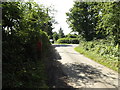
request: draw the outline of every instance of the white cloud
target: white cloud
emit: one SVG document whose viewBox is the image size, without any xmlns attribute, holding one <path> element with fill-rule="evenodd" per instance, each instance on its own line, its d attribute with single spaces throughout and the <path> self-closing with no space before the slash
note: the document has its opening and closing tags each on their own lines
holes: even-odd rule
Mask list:
<svg viewBox="0 0 120 90">
<path fill-rule="evenodd" d="M 60 24 L 58 24 L 54 26 L 55 28 L 54 32 L 55 31 L 58 31 L 61 26 L 62 28 L 63 29 L 65 34 L 67 34 L 71 31 L 69 27 L 68 29 L 68 25 L 66 21 L 66 14 L 65 13 L 69 11 L 70 7 L 71 9 L 73 5 L 73 0 L 33 0 L 39 4 L 43 4 L 45 6 L 49 6 L 47 7 L 52 6 L 54 5 L 54 9 L 58 11 L 55 13 L 55 20 Z"/>
</svg>

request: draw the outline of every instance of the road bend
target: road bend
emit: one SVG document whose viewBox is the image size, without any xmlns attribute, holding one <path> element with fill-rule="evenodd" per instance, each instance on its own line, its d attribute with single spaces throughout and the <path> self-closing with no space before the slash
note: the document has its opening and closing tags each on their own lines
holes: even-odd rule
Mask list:
<svg viewBox="0 0 120 90">
<path fill-rule="evenodd" d="M 118 77 L 118 73 L 98 63 L 88 58 L 83 55 L 82 55 L 74 50 L 75 47 L 79 45 L 75 44 L 63 45 L 54 45 L 56 44 L 53 45 L 61 57 L 62 58 L 58 60 L 61 64 L 61 68 L 65 74 L 66 74 L 68 79 L 66 80 L 68 81 L 66 81 L 68 85 L 72 86 L 74 88 L 118 88 L 118 80 L 120 80 Z"/>
</svg>

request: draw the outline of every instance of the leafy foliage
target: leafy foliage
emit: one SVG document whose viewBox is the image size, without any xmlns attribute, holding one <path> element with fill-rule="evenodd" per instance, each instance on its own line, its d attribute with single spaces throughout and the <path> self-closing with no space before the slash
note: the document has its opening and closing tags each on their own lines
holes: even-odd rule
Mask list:
<svg viewBox="0 0 120 90">
<path fill-rule="evenodd" d="M 118 43 L 115 47 L 114 44 L 109 41 L 109 42 L 106 40 L 95 40 L 93 41 L 88 41 L 90 42 L 85 41 L 81 41 L 80 44 L 80 46 L 76 48 L 77 51 L 88 56 L 90 58 L 100 63 L 113 69 L 114 70 L 118 71 L 120 61 L 119 63 L 118 59 L 119 55 L 120 52 L 118 50 L 119 46 L 118 48 Z"/>
<path fill-rule="evenodd" d="M 64 36 L 64 34 L 62 28 L 60 28 L 59 31 L 58 36 L 59 34 L 59 38 L 63 38 Z"/>
<path fill-rule="evenodd" d="M 45 33 L 44 23 L 50 22 L 48 21 L 51 20 L 51 19 L 47 13 L 46 14 L 46 9 L 42 6 L 40 6 L 37 4 L 33 2 L 27 2 L 23 3 L 17 2 L 3 2 L 2 5 L 2 9 L 3 13 L 2 18 L 2 24 L 3 46 L 3 52 L 2 56 L 3 60 L 3 88 L 13 87 L 40 88 L 47 87 L 45 82 L 46 78 L 45 73 L 45 68 L 43 58 L 47 52 L 47 51 L 49 47 L 50 43 L 48 39 L 47 30 Z M 41 41 L 42 45 L 40 48 L 40 50 L 38 50 L 37 43 Z M 51 26 L 52 25 L 48 26 L 51 27 Z"/>
<path fill-rule="evenodd" d="M 78 2 L 76 1 L 73 8 L 71 8 L 69 13 L 66 13 L 67 17 L 68 16 L 67 20 L 70 26 L 73 30 L 74 31 L 78 31 L 80 35 L 81 34 L 86 40 L 92 40 L 95 35 L 95 28 L 97 19 L 96 16 L 97 15 L 95 11 L 93 10 L 92 9 L 93 6 L 98 4 L 94 3 L 82 2 Z"/>
<path fill-rule="evenodd" d="M 96 28 L 97 29 L 97 33 L 99 33 L 99 32 L 106 35 L 107 37 L 108 35 L 108 37 L 116 46 L 119 42 L 120 45 L 120 39 L 119 41 L 120 37 L 120 29 L 119 31 L 120 27 L 119 23 L 120 19 L 117 17 L 119 17 L 120 9 L 119 10 L 120 6 L 120 2 L 110 2 L 106 3 L 99 3 L 97 7 L 97 8 L 101 8 L 102 9 L 98 11 L 102 13 L 100 14 L 99 14 L 98 18 L 99 18 Z"/>
<path fill-rule="evenodd" d="M 106 38 L 110 40 L 116 45 L 119 43 L 120 33 L 119 21 L 120 21 L 118 17 L 119 17 L 120 9 L 119 10 L 120 6 L 120 2 L 103 2 L 99 3 L 95 2 L 83 2 L 75 1 L 73 8 L 71 8 L 69 12 L 65 14 L 68 16 L 67 21 L 69 25 L 72 29 L 74 31 L 78 31 L 80 35 L 88 41 L 90 40 L 97 39 L 102 39 Z"/>
<path fill-rule="evenodd" d="M 86 54 L 92 55 L 94 54 L 104 58 L 105 59 L 98 62 L 106 63 L 105 64 L 118 69 L 118 64 L 119 50 L 118 48 L 120 44 L 120 26 L 119 24 L 120 18 L 118 18 L 120 14 L 120 2 L 83 2 L 75 1 L 74 5 L 69 11 L 69 12 L 65 14 L 68 16 L 67 21 L 69 25 L 72 29 L 74 31 L 75 31 L 79 32 L 80 44 L 79 48 L 81 49 L 78 51 L 83 52 L 81 51 L 88 53 Z"/>
<path fill-rule="evenodd" d="M 77 38 L 61 38 L 57 40 L 58 43 L 62 43 L 73 44 L 79 44 L 79 39 Z"/>
<path fill-rule="evenodd" d="M 69 34 L 67 35 L 66 36 L 66 37 L 71 38 L 78 38 L 78 35 L 73 34 Z"/>
<path fill-rule="evenodd" d="M 56 41 L 58 40 L 59 36 L 57 32 L 53 32 L 53 40 Z"/>
</svg>

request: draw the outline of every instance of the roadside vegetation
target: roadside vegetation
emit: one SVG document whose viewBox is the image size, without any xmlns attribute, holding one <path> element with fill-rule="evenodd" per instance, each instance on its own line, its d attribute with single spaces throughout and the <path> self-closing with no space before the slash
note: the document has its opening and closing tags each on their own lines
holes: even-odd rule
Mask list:
<svg viewBox="0 0 120 90">
<path fill-rule="evenodd" d="M 120 19 L 119 17 L 120 9 L 120 2 L 108 2 L 104 3 L 90 2 L 81 2 L 75 1 L 74 5 L 66 15 L 68 16 L 67 21 L 72 30 L 79 33 L 79 35 L 75 34 L 72 34 L 64 35 L 62 28 L 60 28 L 59 33 L 51 31 L 53 30 L 53 29 L 52 25 L 55 24 L 55 20 L 51 15 L 50 17 L 48 12 L 54 11 L 50 8 L 47 8 L 34 2 L 2 2 L 2 87 L 5 88 L 50 88 L 47 84 L 48 79 L 46 67 L 47 60 L 49 56 L 50 52 L 51 44 L 49 40 L 49 39 L 53 39 L 54 43 L 65 44 L 78 44 L 79 42 L 79 46 L 75 48 L 75 50 L 100 63 L 114 70 L 118 71 L 119 63 L 118 57 L 120 52 L 118 50 L 120 43 L 120 27 L 119 23 Z"/>
<path fill-rule="evenodd" d="M 79 44 L 79 39 L 77 35 L 69 34 L 67 35 L 63 38 L 58 39 L 57 42 L 57 43 L 61 44 L 59 43 L 63 44 L 61 43 L 68 44 Z"/>
<path fill-rule="evenodd" d="M 79 44 L 79 39 L 78 35 L 74 34 L 72 34 L 64 35 L 63 30 L 62 31 L 60 28 L 59 33 L 55 32 L 53 34 L 53 39 L 55 44 Z"/>
<path fill-rule="evenodd" d="M 60 38 L 62 39 L 58 39 L 57 42 L 60 43 L 73 44 L 79 44 L 79 39 L 77 38 Z"/>
<path fill-rule="evenodd" d="M 82 2 L 76 1 L 75 0 L 74 5 L 66 15 L 68 16 L 67 21 L 69 25 L 72 29 L 73 31 L 77 31 L 78 32 L 80 36 L 79 41 L 80 39 L 80 43 L 79 46 L 75 48 L 75 50 L 96 61 L 114 70 L 118 71 L 119 65 L 119 56 L 120 34 L 120 26 L 119 24 L 120 18 L 117 17 L 119 17 L 120 9 L 120 2 Z"/>
<path fill-rule="evenodd" d="M 95 40 L 93 41 L 88 41 L 90 42 L 86 41 L 88 42 L 84 41 L 81 41 L 79 46 L 75 48 L 76 51 L 82 54 L 91 59 L 96 61 L 97 62 L 106 66 L 116 71 L 118 71 L 119 64 L 118 61 L 118 56 L 120 52 L 118 52 L 118 46 L 119 45 L 115 46 L 110 43 L 102 43 L 106 41 L 104 40 L 105 41 L 101 40 Z"/>
<path fill-rule="evenodd" d="M 2 70 L 2 87 L 5 88 L 48 88 L 47 83 L 46 85 L 47 75 L 45 69 L 45 63 L 46 55 L 48 54 L 49 50 L 50 43 L 48 37 L 50 37 L 50 32 L 52 32 L 52 22 L 50 21 L 54 18 L 52 18 L 48 15 L 48 11 L 49 9 L 44 7 L 44 6 L 36 4 L 35 2 L 23 2 L 25 3 L 19 2 L 2 2 L 2 47 Z"/>
</svg>

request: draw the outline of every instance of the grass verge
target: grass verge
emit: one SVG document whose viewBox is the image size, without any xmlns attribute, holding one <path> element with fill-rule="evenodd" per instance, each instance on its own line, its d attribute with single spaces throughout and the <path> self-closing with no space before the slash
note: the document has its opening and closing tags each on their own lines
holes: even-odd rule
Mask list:
<svg viewBox="0 0 120 90">
<path fill-rule="evenodd" d="M 78 46 L 74 48 L 75 50 L 81 54 L 82 54 L 87 57 L 105 66 L 113 70 L 118 72 L 118 68 L 116 66 L 115 68 L 115 63 L 113 63 L 113 61 L 108 60 L 108 59 L 101 56 L 93 52 L 88 51 L 84 50 L 85 49 L 79 46 Z M 117 62 L 116 65 L 119 65 Z M 119 73 L 120 73 L 120 72 L 119 71 Z"/>
</svg>

